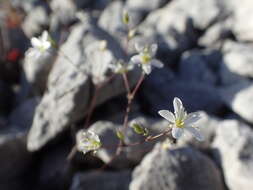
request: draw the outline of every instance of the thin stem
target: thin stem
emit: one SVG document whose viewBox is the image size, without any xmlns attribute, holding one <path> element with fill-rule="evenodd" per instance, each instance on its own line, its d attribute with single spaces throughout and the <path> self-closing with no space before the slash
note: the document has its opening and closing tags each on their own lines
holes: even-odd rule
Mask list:
<svg viewBox="0 0 253 190">
<path fill-rule="evenodd" d="M 143 72 L 139 80 L 138 81 L 137 86 L 136 84 L 135 88 L 131 94 L 131 97 L 134 98 L 143 81 L 145 77 L 145 75 Z"/>
<path fill-rule="evenodd" d="M 128 75 L 124 72 L 122 75 L 125 87 L 127 91 L 127 94 L 130 94 L 131 93 L 129 83 L 127 76 Z"/>
<path fill-rule="evenodd" d="M 94 96 L 92 98 L 90 106 L 89 106 L 87 115 L 84 128 L 87 129 L 89 127 L 89 123 L 93 112 L 95 107 L 96 102 L 98 94 L 100 88 L 97 87 L 99 86 L 95 86 Z"/>
</svg>

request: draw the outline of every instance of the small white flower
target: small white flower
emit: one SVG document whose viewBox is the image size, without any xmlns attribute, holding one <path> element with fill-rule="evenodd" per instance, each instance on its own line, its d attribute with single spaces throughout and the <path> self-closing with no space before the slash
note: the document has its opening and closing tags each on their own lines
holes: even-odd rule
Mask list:
<svg viewBox="0 0 253 190">
<path fill-rule="evenodd" d="M 40 56 L 45 54 L 50 49 L 52 45 L 50 41 L 50 39 L 47 31 L 44 31 L 40 37 L 38 38 L 34 38 L 36 37 L 31 38 L 31 42 L 32 48 L 29 48 L 28 53 L 27 51 L 27 55 L 36 59 L 40 57 Z"/>
<path fill-rule="evenodd" d="M 138 64 L 146 74 L 150 74 L 152 69 L 152 66 L 159 68 L 162 68 L 163 66 L 163 62 L 162 64 L 159 60 L 155 59 L 154 58 L 155 55 L 158 47 L 157 44 L 146 45 L 142 45 L 137 43 L 135 45 L 136 51 L 137 49 L 138 54 L 132 57 L 130 63 L 134 64 Z"/>
<path fill-rule="evenodd" d="M 167 110 L 160 110 L 158 113 L 164 118 L 169 121 L 172 125 L 172 136 L 177 139 L 181 137 L 183 135 L 184 131 L 185 130 L 192 134 L 197 140 L 202 141 L 204 140 L 204 138 L 198 130 L 193 124 L 201 118 L 200 114 L 199 112 L 195 112 L 188 114 L 187 113 L 185 110 L 183 105 L 180 99 L 176 97 L 173 101 L 174 110 L 174 114 L 171 112 Z"/>
<path fill-rule="evenodd" d="M 117 74 L 121 74 L 126 73 L 134 68 L 135 67 L 131 64 L 127 64 L 121 60 L 118 61 L 114 64 L 110 64 L 110 68 L 113 72 Z"/>
<path fill-rule="evenodd" d="M 94 133 L 94 132 L 90 130 L 86 131 L 85 130 L 81 130 L 77 133 L 76 138 L 77 150 L 83 152 L 85 154 L 90 151 L 94 151 L 98 150 L 101 146 L 102 145 L 98 135 Z"/>
</svg>

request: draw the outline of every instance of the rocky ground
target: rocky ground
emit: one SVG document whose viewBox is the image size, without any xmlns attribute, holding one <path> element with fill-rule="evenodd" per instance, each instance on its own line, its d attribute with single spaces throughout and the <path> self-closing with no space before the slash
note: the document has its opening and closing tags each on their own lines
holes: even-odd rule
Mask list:
<svg viewBox="0 0 253 190">
<path fill-rule="evenodd" d="M 253 0 L 117 0 L 14 0 L 0 2 L 0 160 L 0 190 L 103 190 L 239 190 L 249 190 L 253 189 L 253 55 Z M 100 40 L 106 40 L 113 60 L 127 60 L 134 52 L 133 45 L 134 41 L 146 41 L 159 43 L 157 58 L 164 63 L 165 67 L 161 69 L 155 69 L 145 80 L 136 97 L 130 117 L 143 123 L 155 134 L 166 128 L 168 123 L 157 114 L 160 109 L 173 110 L 172 101 L 174 97 L 181 97 L 188 112 L 202 110 L 203 118 L 198 124 L 205 137 L 205 142 L 199 142 L 189 136 L 185 136 L 167 149 L 163 147 L 163 138 L 157 141 L 134 147 L 127 147 L 121 155 L 114 160 L 104 169 L 100 169 L 113 158 L 116 148 L 102 148 L 96 155 L 76 152 L 71 160 L 66 159 L 75 143 L 75 133 L 83 127 L 89 104 L 94 94 L 94 82 L 102 66 L 107 64 L 104 54 L 93 49 Z M 117 76 L 100 90 L 90 128 L 97 132 L 105 145 L 117 144 L 118 140 L 114 130 L 122 126 L 126 103 L 124 85 L 121 77 Z M 43 30 L 48 30 L 58 45 L 58 51 L 53 51 L 41 61 L 28 60 L 24 54 L 30 46 L 30 38 L 41 34 Z M 122 28 L 124 28 L 121 18 L 124 9 L 128 10 L 131 17 L 131 25 L 137 29 L 136 36 L 126 52 Z M 125 139 L 129 142 L 136 142 L 141 138 L 130 129 Z M 136 70 L 129 73 L 130 85 L 136 84 L 140 72 Z M 108 66 L 102 71 L 106 73 Z"/>
</svg>

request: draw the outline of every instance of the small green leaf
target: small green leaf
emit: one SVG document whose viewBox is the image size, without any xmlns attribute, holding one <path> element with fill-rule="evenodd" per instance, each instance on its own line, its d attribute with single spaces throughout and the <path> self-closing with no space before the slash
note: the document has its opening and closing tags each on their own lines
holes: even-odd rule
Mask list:
<svg viewBox="0 0 253 190">
<path fill-rule="evenodd" d="M 127 11 L 124 11 L 123 14 L 122 19 L 123 23 L 127 25 L 128 24 L 129 24 L 130 19 L 129 15 Z"/>
<path fill-rule="evenodd" d="M 132 127 L 137 134 L 143 135 L 145 132 L 144 128 L 140 125 L 136 123 L 135 122 L 132 126 Z"/>
<path fill-rule="evenodd" d="M 124 137 L 125 138 L 123 133 L 119 130 L 117 130 L 116 134 L 119 139 L 123 141 L 124 141 Z"/>
</svg>

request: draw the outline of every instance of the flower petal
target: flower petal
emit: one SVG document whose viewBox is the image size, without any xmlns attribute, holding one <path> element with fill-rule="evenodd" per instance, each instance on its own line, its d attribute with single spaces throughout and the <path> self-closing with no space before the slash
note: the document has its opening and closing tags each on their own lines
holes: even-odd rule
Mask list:
<svg viewBox="0 0 253 190">
<path fill-rule="evenodd" d="M 172 136 L 176 139 L 180 138 L 183 134 L 184 130 L 183 132 L 183 129 L 175 127 L 173 127 L 172 130 Z"/>
<path fill-rule="evenodd" d="M 156 44 L 151 44 L 149 50 L 151 52 L 149 52 L 152 57 L 154 57 L 157 51 L 158 47 L 158 45 Z"/>
<path fill-rule="evenodd" d="M 37 47 L 41 46 L 41 41 L 38 39 L 34 37 L 32 38 L 31 39 L 31 43 L 33 47 L 37 48 Z"/>
<path fill-rule="evenodd" d="M 173 123 L 175 122 L 175 118 L 173 113 L 167 110 L 160 110 L 158 113 L 158 114 L 170 122 Z"/>
<path fill-rule="evenodd" d="M 183 106 L 183 105 L 180 99 L 176 97 L 175 97 L 173 101 L 173 104 L 175 113 L 180 113 Z"/>
<path fill-rule="evenodd" d="M 50 48 L 51 47 L 51 43 L 47 41 L 46 40 L 43 44 L 44 50 L 46 50 Z"/>
<path fill-rule="evenodd" d="M 41 40 L 45 42 L 46 41 L 48 41 L 48 36 L 49 36 L 47 31 L 45 31 L 42 33 Z"/>
<path fill-rule="evenodd" d="M 151 73 L 151 65 L 149 64 L 144 64 L 146 65 L 142 64 L 142 68 L 143 70 L 147 75 Z"/>
<path fill-rule="evenodd" d="M 141 56 L 140 55 L 137 55 L 133 56 L 130 60 L 130 62 L 136 64 L 140 64 L 141 62 Z"/>
<path fill-rule="evenodd" d="M 152 59 L 154 60 L 151 60 L 151 65 L 158 68 L 162 68 L 164 66 L 163 63 L 156 59 Z"/>
<path fill-rule="evenodd" d="M 196 129 L 192 127 L 188 126 L 184 128 L 190 133 L 199 141 L 203 141 L 204 139 L 203 135 Z"/>
<path fill-rule="evenodd" d="M 185 125 L 191 125 L 197 121 L 201 118 L 201 116 L 199 112 L 195 112 L 188 114 L 184 122 L 185 122 Z"/>
</svg>

